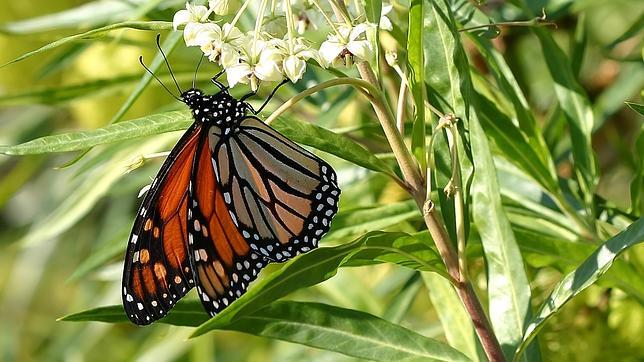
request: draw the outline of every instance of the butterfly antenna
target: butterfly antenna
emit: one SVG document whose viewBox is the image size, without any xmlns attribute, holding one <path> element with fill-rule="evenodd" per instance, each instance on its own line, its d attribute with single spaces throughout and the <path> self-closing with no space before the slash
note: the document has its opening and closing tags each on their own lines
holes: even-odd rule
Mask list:
<svg viewBox="0 0 644 362">
<path fill-rule="evenodd" d="M 139 59 L 140 64 L 144 67 L 149 74 L 167 91 L 172 97 L 179 101 L 183 101 L 181 99 L 174 95 L 156 75 L 144 64 L 143 60 L 143 56 L 140 56 Z"/>
<path fill-rule="evenodd" d="M 179 92 L 179 94 L 183 94 L 174 75 L 166 55 L 160 45 L 160 34 L 157 34 L 156 41 L 157 46 L 163 57 L 167 67 L 174 82 Z"/>
<path fill-rule="evenodd" d="M 192 83 L 192 88 L 194 89 L 195 87 L 197 75 L 198 71 L 204 57 L 204 56 L 203 52 L 200 58 L 194 73 Z"/>
</svg>

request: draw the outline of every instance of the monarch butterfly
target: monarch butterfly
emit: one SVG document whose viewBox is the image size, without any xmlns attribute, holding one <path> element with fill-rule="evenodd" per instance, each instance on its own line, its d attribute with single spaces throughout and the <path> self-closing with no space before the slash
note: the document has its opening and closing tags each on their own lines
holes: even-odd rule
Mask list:
<svg viewBox="0 0 644 362">
<path fill-rule="evenodd" d="M 230 95 L 226 87 L 216 80 L 217 76 L 212 80 L 220 89 L 218 93 L 209 95 L 194 87 L 182 93 L 175 79 L 181 101 L 190 108 L 194 121 L 172 150 L 151 185 L 138 211 L 128 243 L 123 276 L 123 306 L 128 317 L 134 324 L 145 325 L 161 318 L 195 285 L 206 312 L 213 316 L 225 308 L 242 295 L 261 270 L 270 262 L 283 262 L 316 247 L 320 239 L 329 229 L 331 220 L 336 213 L 340 191 L 335 172 L 329 164 L 288 139 L 256 117 L 257 112 L 245 100 L 250 94 L 238 100 Z"/>
</svg>

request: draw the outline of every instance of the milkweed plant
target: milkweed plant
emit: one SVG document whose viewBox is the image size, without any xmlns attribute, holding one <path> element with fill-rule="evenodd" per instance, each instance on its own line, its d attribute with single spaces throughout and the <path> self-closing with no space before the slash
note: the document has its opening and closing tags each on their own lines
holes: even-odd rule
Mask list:
<svg viewBox="0 0 644 362">
<path fill-rule="evenodd" d="M 642 181 L 644 153 L 640 124 L 634 145 L 632 182 L 619 186 L 629 190 L 630 207 L 619 207 L 602 193 L 603 178 L 592 136 L 633 94 L 622 92 L 616 106 L 598 107 L 580 84 L 586 23 L 581 19 L 572 37 L 575 45 L 568 51 L 554 36 L 565 30 L 543 10 L 526 1 L 512 1 L 497 7 L 464 0 L 244 0 L 213 0 L 159 8 L 153 20 L 120 22 L 61 39 L 20 57 L 4 66 L 69 43 L 105 36 L 121 28 L 163 33 L 163 45 L 172 64 L 196 55 L 210 64 L 193 73 L 175 66 L 178 81 L 219 76 L 234 93 L 270 94 L 283 80 L 292 84 L 276 93 L 273 110 L 262 114 L 265 121 L 293 140 L 309 147 L 339 166 L 340 210 L 320 248 L 266 270 L 241 298 L 210 320 L 201 310 L 197 298 L 179 302 L 162 323 L 194 327 L 189 333 L 193 338 L 216 330 L 231 330 L 370 360 L 519 361 L 553 360 L 552 334 L 565 344 L 566 330 L 553 331 L 548 325 L 569 317 L 563 305 L 574 304 L 590 292 L 608 299 L 612 309 L 620 303 L 629 305 L 628 313 L 643 317 L 642 249 L 632 248 L 644 240 Z M 102 180 L 97 184 L 80 182 L 42 226 L 35 223 L 22 240 L 49 239 L 71 232 L 98 199 L 128 196 L 108 194 L 121 180 L 148 168 L 168 145 L 168 140 L 158 143 L 122 142 L 186 128 L 191 121 L 189 113 L 179 107 L 133 119 L 123 118 L 151 82 L 151 74 L 143 73 L 136 88 L 109 123 L 98 129 L 51 135 L 10 146 L 0 146 L 0 152 L 11 155 L 80 151 L 60 172 L 78 167 L 87 172 L 95 163 L 106 162 L 90 174 Z M 522 79 L 499 47 L 498 38 L 515 29 L 532 41 L 522 56 L 540 59 L 539 75 Z M 62 317 L 64 321 L 125 322 L 122 306 L 90 305 L 89 309 Z M 100 249 L 107 257 L 91 256 L 74 274 L 78 280 L 120 258 L 126 244 Z M 546 99 L 536 108 L 524 90 L 542 77 L 551 79 Z M 637 33 L 630 27 L 605 49 L 642 57 L 625 42 Z M 63 87 L 46 92 L 52 103 L 84 95 Z M 148 67 L 162 81 L 170 81 L 159 53 Z M 642 318 L 615 319 L 613 329 L 642 328 Z M 643 351 L 638 337 L 622 342 L 626 351 Z M 93 146 L 108 147 L 111 161 L 100 158 Z M 623 111 L 641 115 L 643 106 L 634 101 Z M 641 77 L 643 69 L 620 64 Z M 142 188 L 150 180 L 138 180 L 134 188 Z M 32 99 L 38 93 L 14 96 Z"/>
</svg>

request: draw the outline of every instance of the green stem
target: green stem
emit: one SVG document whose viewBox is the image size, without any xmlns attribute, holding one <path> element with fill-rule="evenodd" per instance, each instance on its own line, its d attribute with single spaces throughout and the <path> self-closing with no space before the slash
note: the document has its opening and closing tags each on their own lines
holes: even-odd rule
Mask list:
<svg viewBox="0 0 644 362">
<path fill-rule="evenodd" d="M 237 12 L 235 16 L 231 22 L 231 28 L 234 27 L 239 20 L 241 16 L 245 10 L 248 6 L 251 0 L 246 0 L 241 6 L 239 10 Z M 226 36 L 227 36 L 227 34 L 223 34 Z"/>
<path fill-rule="evenodd" d="M 346 77 L 348 78 L 337 78 L 326 81 L 305 90 L 297 94 L 285 102 L 268 116 L 265 121 L 268 125 L 283 113 L 301 100 L 326 88 L 327 88 L 339 85 L 351 85 L 355 87 L 365 94 L 370 100 L 373 98 L 372 94 L 379 93 L 378 89 L 374 87 L 369 83 L 359 79 L 352 78 Z"/>
<path fill-rule="evenodd" d="M 291 55 L 293 55 L 294 49 L 294 31 L 293 16 L 291 4 L 290 0 L 284 0 L 285 2 L 286 13 L 288 41 L 289 53 Z"/>
<path fill-rule="evenodd" d="M 414 158 L 408 150 L 401 135 L 398 131 L 395 119 L 389 106 L 381 92 L 377 90 L 377 96 L 375 96 L 372 105 L 380 122 L 386 137 L 399 164 L 405 180 L 408 184 L 412 194 L 417 194 L 421 189 L 424 194 L 424 182 L 418 165 Z M 379 84 L 368 62 L 361 62 L 356 64 L 362 78 L 376 88 Z"/>
<path fill-rule="evenodd" d="M 264 13 L 268 2 L 268 0 L 261 0 L 260 7 L 257 15 L 254 33 L 252 51 L 252 58 L 253 56 L 252 62 L 254 63 L 258 61 L 258 59 L 253 59 L 257 56 L 256 43 L 260 33 L 264 17 Z"/>
</svg>

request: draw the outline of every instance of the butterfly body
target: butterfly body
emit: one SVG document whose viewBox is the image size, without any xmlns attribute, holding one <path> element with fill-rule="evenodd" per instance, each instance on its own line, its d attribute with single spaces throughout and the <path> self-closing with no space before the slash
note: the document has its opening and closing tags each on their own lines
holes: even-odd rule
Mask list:
<svg viewBox="0 0 644 362">
<path fill-rule="evenodd" d="M 173 149 L 153 182 L 140 207 L 128 244 L 123 280 L 123 304 L 129 319 L 139 325 L 149 324 L 165 315 L 194 285 L 208 314 L 215 315 L 243 294 L 262 269 L 270 262 L 283 262 L 317 247 L 320 239 L 327 231 L 336 212 L 340 192 L 334 171 L 326 162 L 289 140 L 248 112 L 255 113 L 247 102 L 233 98 L 225 89 L 209 96 L 196 88 L 181 93 L 181 100 L 190 108 L 195 121 Z"/>
</svg>

